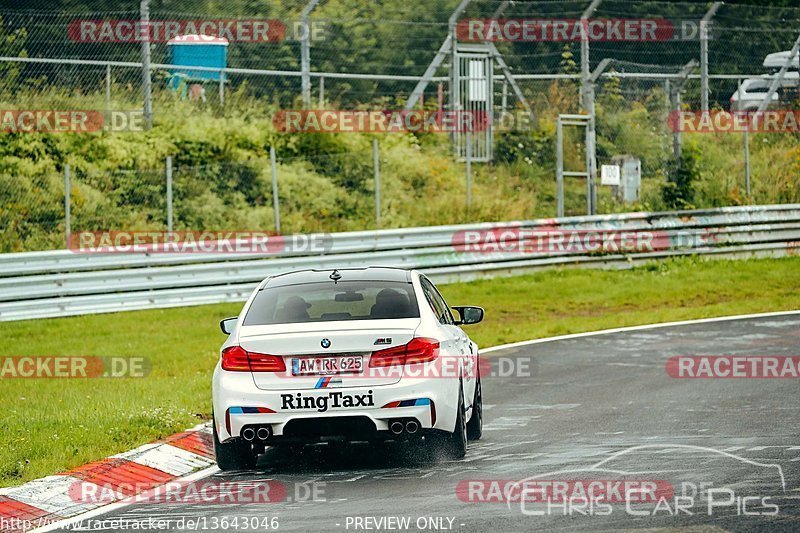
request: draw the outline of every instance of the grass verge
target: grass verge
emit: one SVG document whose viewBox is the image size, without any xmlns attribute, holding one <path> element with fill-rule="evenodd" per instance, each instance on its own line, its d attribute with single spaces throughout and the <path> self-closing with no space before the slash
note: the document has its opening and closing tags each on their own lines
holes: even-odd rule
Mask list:
<svg viewBox="0 0 800 533">
<path fill-rule="evenodd" d="M 223 336 L 216 325 L 220 318 L 237 314 L 241 304 L 221 304 L 197 307 L 131 312 L 0 324 L 0 355 L 62 355 L 147 356 L 153 369 L 145 378 L 68 380 L 0 378 L 0 395 L 4 406 L 0 420 L 7 442 L 0 450 L 0 486 L 14 485 L 92 461 L 177 432 L 210 417 L 210 377 Z M 555 269 L 529 275 L 442 286 L 442 292 L 450 304 L 479 304 L 487 309 L 486 321 L 467 330 L 481 347 L 541 337 L 638 324 L 800 308 L 800 258 L 737 261 L 672 260 L 622 271 Z"/>
</svg>

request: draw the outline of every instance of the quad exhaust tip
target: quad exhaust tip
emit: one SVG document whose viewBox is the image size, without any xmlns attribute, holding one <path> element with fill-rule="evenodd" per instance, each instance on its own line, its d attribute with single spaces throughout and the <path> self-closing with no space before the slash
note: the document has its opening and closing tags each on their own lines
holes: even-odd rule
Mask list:
<svg viewBox="0 0 800 533">
<path fill-rule="evenodd" d="M 413 434 L 417 433 L 420 428 L 419 423 L 415 420 L 405 420 L 401 419 L 399 420 L 395 420 L 390 423 L 389 426 L 390 431 L 395 435 L 400 435 L 404 432 L 408 434 Z"/>
<path fill-rule="evenodd" d="M 246 427 L 242 432 L 241 435 L 244 440 L 248 442 L 252 442 L 256 436 L 256 433 L 254 429 L 250 427 Z"/>
<path fill-rule="evenodd" d="M 261 427 L 256 431 L 256 435 L 259 440 L 264 441 L 268 440 L 271 435 L 271 431 L 269 427 Z"/>
</svg>

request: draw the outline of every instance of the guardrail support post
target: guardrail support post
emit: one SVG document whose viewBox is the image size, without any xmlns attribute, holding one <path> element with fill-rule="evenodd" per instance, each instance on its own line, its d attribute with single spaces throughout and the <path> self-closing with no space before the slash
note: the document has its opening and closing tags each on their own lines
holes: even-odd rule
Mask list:
<svg viewBox="0 0 800 533">
<path fill-rule="evenodd" d="M 172 164 L 172 160 L 171 156 L 166 156 L 166 170 L 167 216 L 167 229 L 169 234 L 171 234 L 173 230 L 173 185 Z"/>
<path fill-rule="evenodd" d="M 379 162 L 378 143 L 377 139 L 373 139 L 373 160 L 374 176 L 375 198 L 375 206 L 376 226 L 380 228 L 381 222 L 380 193 L 380 179 Z"/>
<path fill-rule="evenodd" d="M 65 166 L 65 241 L 66 249 L 70 249 L 71 231 L 71 222 L 70 199 L 71 195 L 70 172 L 70 167 L 68 163 Z"/>
<path fill-rule="evenodd" d="M 272 179 L 272 192 L 273 198 L 274 220 L 276 234 L 281 234 L 280 221 L 277 174 L 276 155 L 274 147 L 270 147 L 270 155 Z"/>
</svg>

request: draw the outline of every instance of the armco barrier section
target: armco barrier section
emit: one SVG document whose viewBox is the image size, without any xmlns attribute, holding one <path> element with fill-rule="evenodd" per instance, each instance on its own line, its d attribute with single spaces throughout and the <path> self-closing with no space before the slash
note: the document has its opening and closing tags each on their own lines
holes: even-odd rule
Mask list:
<svg viewBox="0 0 800 533">
<path fill-rule="evenodd" d="M 646 261 L 684 255 L 704 255 L 712 257 L 780 256 L 800 252 L 800 205 L 748 206 L 664 213 L 634 213 L 509 222 L 340 233 L 327 236 L 330 244 L 324 253 L 309 254 L 286 252 L 271 254 L 80 253 L 68 250 L 0 255 L 0 321 L 4 321 L 204 304 L 245 300 L 257 283 L 267 276 L 300 269 L 326 269 L 372 266 L 389 266 L 420 269 L 436 281 L 443 282 L 512 274 L 553 266 L 623 268 Z M 636 251 L 569 246 L 569 238 L 593 237 L 595 245 L 603 240 L 603 235 L 638 237 L 655 244 Z"/>
</svg>

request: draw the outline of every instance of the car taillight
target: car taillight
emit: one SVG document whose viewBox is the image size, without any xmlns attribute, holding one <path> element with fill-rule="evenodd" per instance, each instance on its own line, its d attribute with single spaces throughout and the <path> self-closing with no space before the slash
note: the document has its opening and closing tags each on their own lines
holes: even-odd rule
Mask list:
<svg viewBox="0 0 800 533">
<path fill-rule="evenodd" d="M 232 371 L 250 371 L 250 369 L 247 351 L 239 346 L 232 346 L 223 350 L 221 366 L 223 370 Z"/>
<path fill-rule="evenodd" d="M 250 368 L 252 372 L 285 372 L 286 369 L 283 357 L 259 353 L 248 352 L 248 356 L 250 363 Z"/>
<path fill-rule="evenodd" d="M 232 371 L 275 372 L 282 372 L 286 370 L 284 361 L 282 357 L 273 355 L 252 352 L 248 352 L 240 346 L 232 346 L 223 350 L 221 366 L 223 370 Z"/>
<path fill-rule="evenodd" d="M 440 344 L 437 340 L 428 338 L 415 338 L 407 345 L 406 364 L 420 363 L 432 361 L 439 355 L 439 348 Z"/>
<path fill-rule="evenodd" d="M 405 363 L 406 345 L 405 345 L 395 347 L 377 351 L 372 354 L 369 365 L 371 367 L 399 366 Z"/>
<path fill-rule="evenodd" d="M 434 360 L 439 354 L 440 343 L 435 339 L 420 337 L 411 340 L 408 344 L 377 351 L 373 353 L 370 359 L 370 367 L 376 367 L 397 366 L 405 364 L 411 364 L 427 362 Z"/>
</svg>

